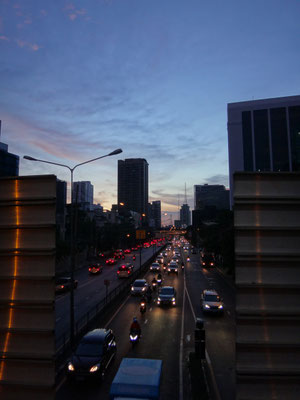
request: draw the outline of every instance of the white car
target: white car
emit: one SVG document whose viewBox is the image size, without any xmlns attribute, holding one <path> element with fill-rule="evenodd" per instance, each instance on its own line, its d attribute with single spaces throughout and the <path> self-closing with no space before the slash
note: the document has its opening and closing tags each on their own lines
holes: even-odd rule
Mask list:
<svg viewBox="0 0 300 400">
<path fill-rule="evenodd" d="M 151 272 L 161 272 L 160 264 L 157 262 L 155 262 L 151 264 L 150 269 Z"/>
<path fill-rule="evenodd" d="M 131 286 L 131 294 L 134 295 L 143 295 L 146 291 L 148 287 L 148 284 L 146 280 L 144 279 L 136 279 Z"/>
<path fill-rule="evenodd" d="M 164 260 L 164 259 L 163 255 L 158 255 L 156 259 L 156 263 L 157 262 L 161 264 L 163 264 Z"/>
<path fill-rule="evenodd" d="M 224 309 L 224 306 L 222 300 L 218 294 L 215 290 L 204 290 L 201 296 L 202 302 L 202 308 L 203 312 L 218 313 L 223 313 Z"/>
</svg>

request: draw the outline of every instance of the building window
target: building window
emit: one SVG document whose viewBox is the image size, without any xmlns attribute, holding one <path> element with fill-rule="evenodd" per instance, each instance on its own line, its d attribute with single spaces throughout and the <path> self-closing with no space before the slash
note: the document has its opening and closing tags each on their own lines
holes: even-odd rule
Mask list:
<svg viewBox="0 0 300 400">
<path fill-rule="evenodd" d="M 289 169 L 288 139 L 287 134 L 287 129 L 286 112 L 285 108 L 270 108 L 271 131 L 272 143 L 273 165 L 273 171 L 288 171 Z"/>
<path fill-rule="evenodd" d="M 300 171 L 300 106 L 294 106 L 288 108 L 289 112 L 289 116 L 290 136 L 291 145 L 292 165 L 292 170 L 295 171 Z"/>
<path fill-rule="evenodd" d="M 253 154 L 252 139 L 251 112 L 249 111 L 245 111 L 247 112 L 242 112 L 242 124 L 243 144 L 244 166 L 244 170 L 247 171 L 253 171 Z"/>
<path fill-rule="evenodd" d="M 254 126 L 255 151 L 256 169 L 258 171 L 270 171 L 270 150 L 269 145 L 268 122 L 268 114 L 266 109 L 262 110 L 256 110 L 253 112 Z"/>
</svg>

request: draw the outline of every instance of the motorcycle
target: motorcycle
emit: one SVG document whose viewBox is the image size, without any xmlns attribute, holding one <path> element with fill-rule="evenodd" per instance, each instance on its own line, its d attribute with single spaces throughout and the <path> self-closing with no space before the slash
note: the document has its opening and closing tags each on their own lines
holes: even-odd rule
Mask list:
<svg viewBox="0 0 300 400">
<path fill-rule="evenodd" d="M 130 336 L 129 334 L 131 344 L 133 348 L 135 344 L 139 341 L 140 335 L 138 331 L 133 330 L 131 331 L 130 332 Z"/>
<path fill-rule="evenodd" d="M 140 306 L 140 313 L 143 315 L 146 311 L 146 301 L 142 300 L 144 301 L 141 301 Z"/>
<path fill-rule="evenodd" d="M 134 254 L 133 259 L 134 262 L 136 260 L 136 256 Z"/>
<path fill-rule="evenodd" d="M 152 290 L 155 291 L 157 286 L 157 281 L 152 281 Z"/>
<path fill-rule="evenodd" d="M 162 278 L 157 278 L 157 282 L 158 286 L 160 286 L 162 282 Z"/>
<path fill-rule="evenodd" d="M 149 304 L 152 300 L 152 293 L 148 292 L 147 291 L 146 296 L 147 301 Z"/>
<path fill-rule="evenodd" d="M 190 262 L 190 257 L 187 257 L 187 262 Z"/>
<path fill-rule="evenodd" d="M 182 262 L 181 269 L 184 270 L 184 264 Z"/>
</svg>

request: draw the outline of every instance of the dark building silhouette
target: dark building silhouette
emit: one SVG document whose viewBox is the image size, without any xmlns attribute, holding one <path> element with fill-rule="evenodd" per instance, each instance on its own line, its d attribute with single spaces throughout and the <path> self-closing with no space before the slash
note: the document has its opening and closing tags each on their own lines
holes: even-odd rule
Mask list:
<svg viewBox="0 0 300 400">
<path fill-rule="evenodd" d="M 290 96 L 277 98 L 257 100 L 233 103 L 228 104 L 228 135 L 229 157 L 230 191 L 231 189 L 231 207 L 233 204 L 233 173 L 241 171 L 249 172 L 258 171 L 272 171 L 276 172 L 289 171 L 300 171 L 300 96 Z"/>
<path fill-rule="evenodd" d="M 0 177 L 13 176 L 18 176 L 19 174 L 19 156 L 16 155 L 8 152 L 8 145 L 1 142 L 0 143 Z M 0 140 L 1 138 L 1 120 L 0 122 Z"/>
<path fill-rule="evenodd" d="M 150 204 L 149 205 L 149 216 L 151 219 L 153 223 L 153 227 L 156 229 L 160 229 L 161 227 L 161 201 L 157 200 L 159 201 L 154 201 Z"/>
<path fill-rule="evenodd" d="M 186 227 L 190 225 L 191 223 L 191 214 L 190 209 L 188 204 L 183 204 L 180 210 L 180 215 L 181 227 Z"/>
<path fill-rule="evenodd" d="M 218 209 L 229 209 L 229 190 L 226 189 L 224 185 L 211 185 L 205 184 L 203 185 L 194 185 L 194 209 L 197 210 L 212 206 Z"/>
<path fill-rule="evenodd" d="M 147 221 L 148 201 L 148 164 L 145 159 L 137 158 L 138 159 L 132 158 L 133 159 L 118 160 L 118 204 L 123 203 L 126 210 L 134 211 L 140 213 L 143 218 Z"/>
</svg>

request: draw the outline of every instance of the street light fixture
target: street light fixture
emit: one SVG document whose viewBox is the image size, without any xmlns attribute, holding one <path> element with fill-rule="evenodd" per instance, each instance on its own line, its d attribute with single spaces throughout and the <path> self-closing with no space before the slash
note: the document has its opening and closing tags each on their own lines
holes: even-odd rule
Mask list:
<svg viewBox="0 0 300 400">
<path fill-rule="evenodd" d="M 71 264 L 70 277 L 71 281 L 70 300 L 70 340 L 71 348 L 74 349 L 74 328 L 75 324 L 74 315 L 74 281 L 75 259 L 74 232 L 73 223 L 74 225 L 73 216 L 74 212 L 73 205 L 73 173 L 75 169 L 79 166 L 101 159 L 109 156 L 116 155 L 122 153 L 122 149 L 119 148 L 103 156 L 91 159 L 81 163 L 77 164 L 72 168 L 67 165 L 59 163 L 44 160 L 25 155 L 23 157 L 24 159 L 32 161 L 36 161 L 45 163 L 59 166 L 67 168 L 71 173 L 71 219 L 70 223 L 71 237 Z"/>
</svg>

